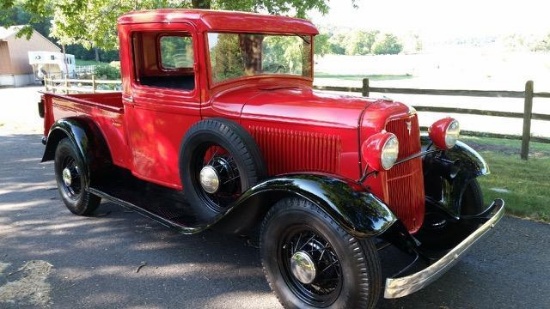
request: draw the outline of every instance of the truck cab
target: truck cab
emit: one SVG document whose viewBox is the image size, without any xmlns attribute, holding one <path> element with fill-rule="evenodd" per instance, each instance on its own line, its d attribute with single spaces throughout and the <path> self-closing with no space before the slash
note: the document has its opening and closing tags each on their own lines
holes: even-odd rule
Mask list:
<svg viewBox="0 0 550 309">
<path fill-rule="evenodd" d="M 116 202 L 188 234 L 198 233 L 210 228 L 238 234 L 259 230 L 261 258 L 267 280 L 284 307 L 341 308 L 374 307 L 383 288 L 385 298 L 402 297 L 423 288 L 443 274 L 479 239 L 497 223 L 504 214 L 504 202 L 499 198 L 486 206 L 477 178 L 489 173 L 488 165 L 478 153 L 459 140 L 460 127 L 457 120 L 449 117 L 438 120 L 425 133 L 421 132 L 416 111 L 408 105 L 388 99 L 375 99 L 325 93 L 313 89 L 313 44 L 317 29 L 307 20 L 238 12 L 162 9 L 127 13 L 118 20 L 122 81 L 122 93 L 66 95 L 45 93 L 39 106 L 44 121 L 44 161 L 53 160 L 59 192 L 68 210 L 79 215 L 92 215 L 102 199 Z M 383 282 L 379 252 L 390 246 L 395 247 L 411 257 L 410 264 Z"/>
</svg>

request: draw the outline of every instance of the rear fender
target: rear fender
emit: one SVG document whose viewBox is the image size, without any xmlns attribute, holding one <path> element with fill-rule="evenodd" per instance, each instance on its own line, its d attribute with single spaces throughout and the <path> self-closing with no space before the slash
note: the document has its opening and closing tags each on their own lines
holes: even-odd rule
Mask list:
<svg viewBox="0 0 550 309">
<path fill-rule="evenodd" d="M 267 180 L 247 190 L 236 203 L 234 207 L 215 225 L 227 232 L 238 233 L 253 227 L 266 213 L 273 204 L 286 197 L 297 196 L 308 200 L 317 205 L 328 215 L 350 234 L 359 238 L 378 236 L 398 220 L 385 204 L 371 193 L 366 192 L 364 188 L 353 182 L 327 175 L 294 175 L 287 175 Z"/>
<path fill-rule="evenodd" d="M 466 186 L 471 180 L 490 173 L 488 165 L 478 152 L 459 140 L 453 148 L 447 150 L 429 151 L 423 158 L 423 167 L 425 178 L 425 189 L 427 197 L 444 205 L 445 209 L 458 219 L 460 207 L 460 197 Z M 423 144 L 426 144 L 429 139 L 423 138 Z"/>
<path fill-rule="evenodd" d="M 89 118 L 68 118 L 57 120 L 51 127 L 47 138 L 45 150 L 43 155 L 42 162 L 53 160 L 55 157 L 55 153 L 58 143 L 64 138 L 68 138 L 76 147 L 86 170 L 86 175 L 90 176 L 90 169 L 94 170 L 104 166 L 108 163 L 112 162 L 109 149 L 101 132 L 95 123 Z"/>
</svg>

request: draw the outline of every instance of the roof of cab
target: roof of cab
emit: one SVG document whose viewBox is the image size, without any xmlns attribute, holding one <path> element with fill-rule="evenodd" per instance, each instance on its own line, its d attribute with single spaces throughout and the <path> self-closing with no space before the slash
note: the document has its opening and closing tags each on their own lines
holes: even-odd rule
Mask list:
<svg viewBox="0 0 550 309">
<path fill-rule="evenodd" d="M 188 22 L 194 24 L 199 31 L 242 32 L 291 33 L 305 34 L 312 35 L 318 34 L 316 27 L 309 21 L 302 19 L 279 16 L 233 11 L 225 11 L 190 9 L 159 9 L 155 10 L 135 11 L 122 15 L 118 20 L 118 24 L 153 23 L 167 23 Z"/>
</svg>

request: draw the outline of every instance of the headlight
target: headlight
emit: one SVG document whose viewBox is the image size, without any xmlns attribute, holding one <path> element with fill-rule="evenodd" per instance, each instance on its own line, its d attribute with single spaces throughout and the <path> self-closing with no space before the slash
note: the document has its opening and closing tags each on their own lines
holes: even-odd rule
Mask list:
<svg viewBox="0 0 550 309">
<path fill-rule="evenodd" d="M 448 118 L 440 119 L 431 125 L 428 131 L 431 139 L 437 148 L 444 149 L 449 149 L 453 147 L 456 143 L 459 137 L 460 133 L 460 126 L 458 121 L 453 118 L 447 117 Z"/>
<path fill-rule="evenodd" d="M 369 166 L 375 170 L 382 170 L 380 169 L 388 170 L 394 165 L 398 157 L 399 149 L 399 143 L 397 137 L 391 133 L 377 133 L 368 138 L 362 145 L 361 151 L 362 151 L 363 158 Z"/>
</svg>

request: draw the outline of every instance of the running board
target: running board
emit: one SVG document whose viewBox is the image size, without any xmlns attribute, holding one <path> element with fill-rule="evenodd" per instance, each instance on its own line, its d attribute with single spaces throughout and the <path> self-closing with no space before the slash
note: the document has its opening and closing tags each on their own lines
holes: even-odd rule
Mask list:
<svg viewBox="0 0 550 309">
<path fill-rule="evenodd" d="M 212 222 L 202 222 L 195 216 L 192 208 L 185 199 L 182 192 L 152 184 L 138 179 L 126 171 L 117 169 L 113 174 L 109 174 L 101 183 L 94 185 L 88 189 L 89 192 L 111 202 L 115 203 L 125 208 L 133 210 L 166 226 L 177 230 L 184 234 L 195 234 L 203 231 L 209 228 L 216 220 Z"/>
</svg>

